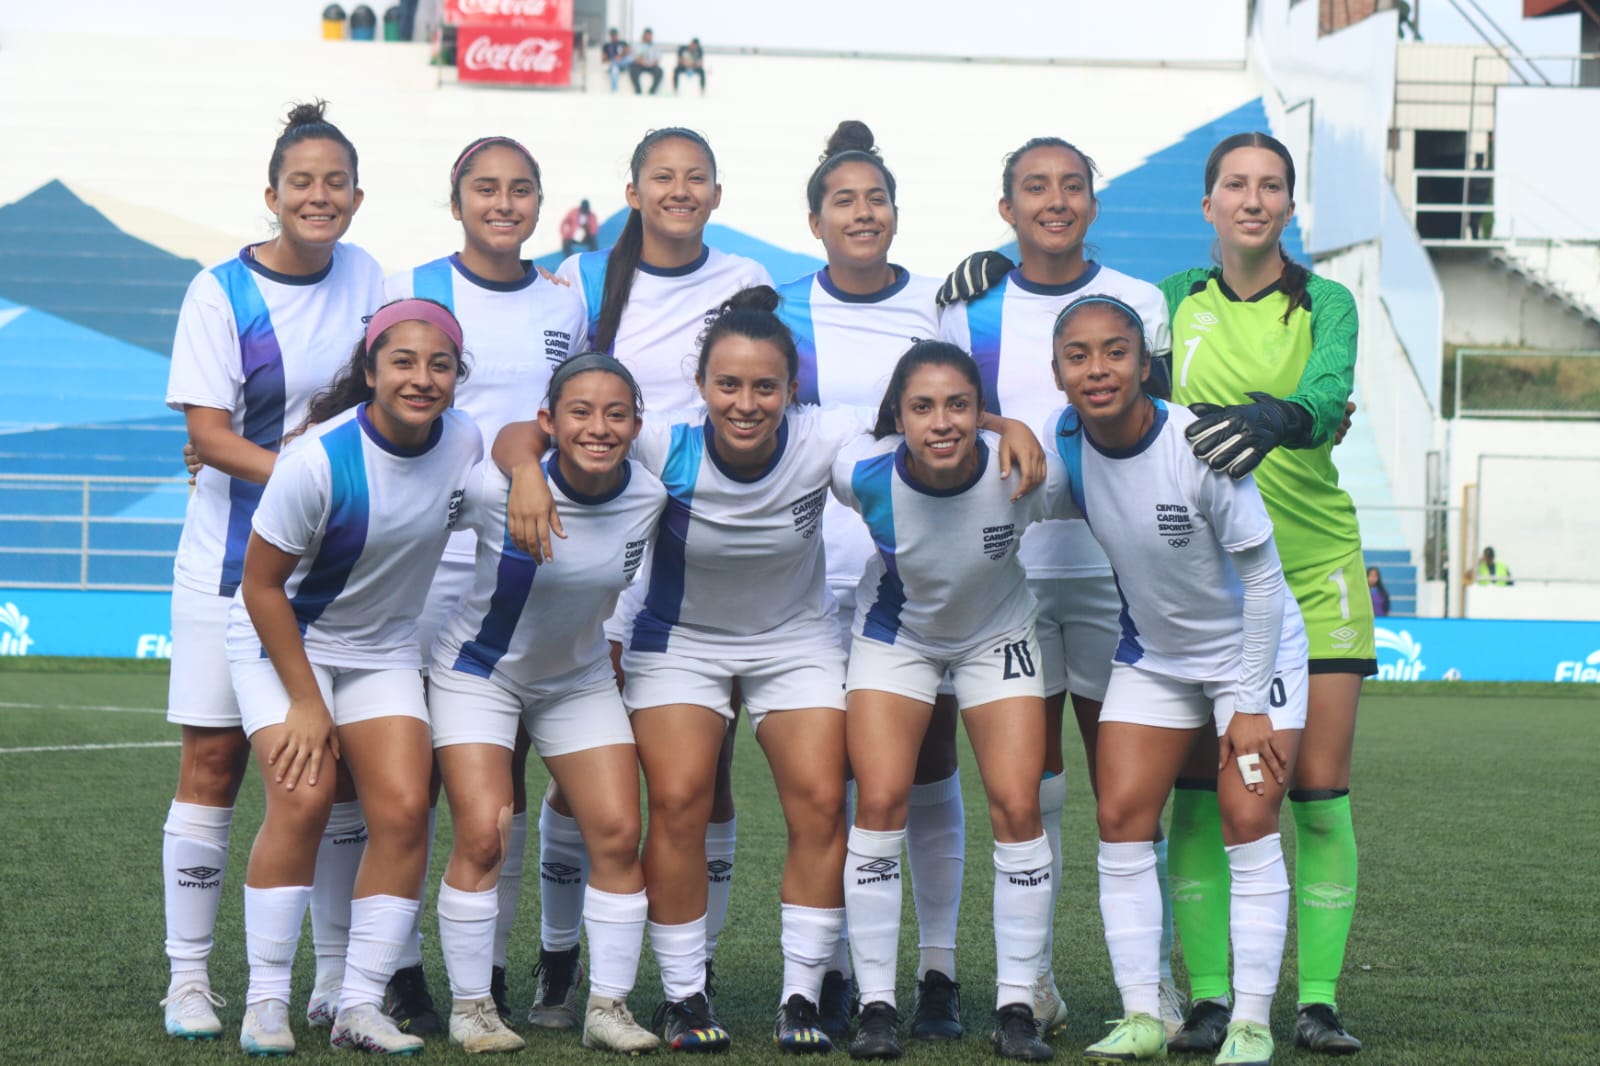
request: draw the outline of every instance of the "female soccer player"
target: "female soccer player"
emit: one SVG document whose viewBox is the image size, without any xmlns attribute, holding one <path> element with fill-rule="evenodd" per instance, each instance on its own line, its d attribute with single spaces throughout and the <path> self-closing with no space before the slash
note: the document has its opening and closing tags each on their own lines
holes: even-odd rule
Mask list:
<svg viewBox="0 0 1600 1066">
<path fill-rule="evenodd" d="M 895 179 L 877 151 L 871 131 L 863 122 L 845 121 L 837 127 L 807 185 L 810 226 L 827 253 L 827 267 L 780 286 L 779 316 L 794 334 L 800 357 L 799 402 L 872 406 L 879 403 L 898 354 L 914 340 L 938 335 L 937 281 L 914 275 L 888 260 L 898 225 Z M 907 821 L 907 849 L 919 928 L 919 982 L 910 1031 L 915 1038 L 960 1037 L 959 985 L 955 981 L 955 946 L 964 864 L 964 810 L 955 750 L 956 709 L 953 696 L 941 690 L 918 764 Z M 838 603 L 841 637 L 848 651 L 856 585 L 872 552 L 871 537 L 858 515 L 831 498 L 824 511 L 823 533 L 830 591 Z M 855 1006 L 848 965 L 848 944 L 843 942 L 825 977 L 820 1008 L 823 1026 L 836 1042 L 845 1039 Z"/>
<path fill-rule="evenodd" d="M 633 150 L 625 196 L 630 214 L 614 248 L 569 257 L 556 273 L 580 295 L 588 314 L 589 346 L 615 355 L 636 376 L 647 411 L 683 410 L 700 403 L 693 377 L 699 337 L 724 301 L 746 287 L 772 284 L 766 270 L 755 261 L 705 246 L 704 229 L 721 196 L 714 153 L 700 133 L 672 126 L 649 132 Z M 541 950 L 536 976 L 538 988 L 529 1021 L 544 1027 L 570 1028 L 578 1026 L 577 987 L 582 980 L 578 944 L 587 857 L 580 833 L 557 787 L 553 786 L 540 812 Z M 708 944 L 713 952 L 727 912 L 735 854 L 736 822 L 728 777 L 732 732 L 719 767 L 717 800 L 707 832 Z M 616 656 L 626 638 L 620 614 L 606 626 Z"/>
<path fill-rule="evenodd" d="M 1334 1054 L 1358 1052 L 1361 1043 L 1345 1031 L 1336 1009 L 1336 989 L 1355 903 L 1357 860 L 1349 797 L 1351 755 L 1362 678 L 1376 672 L 1372 602 L 1360 593 L 1364 569 L 1357 518 L 1350 497 L 1340 486 L 1330 453 L 1352 387 L 1358 318 L 1348 290 L 1291 262 L 1281 250 L 1280 236 L 1293 216 L 1295 171 L 1288 149 L 1265 133 L 1229 136 L 1214 148 L 1205 168 L 1203 211 L 1217 231 L 1220 267 L 1191 269 L 1163 281 L 1173 332 L 1172 397 L 1181 404 L 1200 404 L 1201 417 L 1185 431 L 1199 457 L 1237 477 L 1252 470 L 1273 523 L 1287 581 L 1304 617 L 1310 648 L 1309 704 L 1305 731 L 1288 798 L 1297 828 L 1296 882 L 1299 983 L 1295 1044 Z M 1184 772 L 1174 799 L 1172 871 L 1192 886 L 1176 909 L 1195 1002 L 1174 1049 L 1215 1048 L 1228 1018 L 1226 926 L 1229 898 L 1215 793 Z"/>
<path fill-rule="evenodd" d="M 464 608 L 446 622 L 433 653 L 429 700 L 435 749 L 449 795 L 455 843 L 439 894 L 440 939 L 452 985 L 451 1039 L 469 1051 L 517 1051 L 524 1042 L 502 1024 L 491 997 L 491 951 L 497 947 L 498 870 L 517 843 L 509 818 L 517 769 L 511 752 L 521 723 L 572 805 L 592 862 L 583 908 L 592 958 L 583 1045 L 635 1055 L 656 1049 L 658 1038 L 635 1023 L 627 1007 L 645 930 L 646 898 L 638 851 L 640 832 L 637 756 L 602 627 L 638 567 L 667 497 L 659 481 L 626 458 L 640 425 L 639 392 L 628 371 L 611 356 L 589 353 L 564 362 L 553 374 L 539 424 L 556 448 L 544 468 L 571 540 L 557 560 L 539 565 L 506 538 L 505 511 L 509 480 L 491 463 L 483 463 L 469 482 L 464 522 L 478 533 L 476 575 Z"/>
<path fill-rule="evenodd" d="M 1268 516 L 1252 480 L 1234 481 L 1193 458 L 1182 432 L 1196 416 L 1147 396 L 1142 389 L 1152 365 L 1139 312 L 1115 297 L 1094 294 L 1074 301 L 1060 314 L 1054 330 L 1055 374 L 1071 405 L 1053 421 L 1053 441 L 1067 472 L 1072 508 L 1083 515 L 1117 570 L 1123 628 L 1100 721 L 1097 754 L 1100 896 L 1106 939 L 1125 1014 L 1107 1037 L 1085 1050 L 1088 1060 L 1108 1063 L 1165 1057 L 1167 1036 L 1158 1016 L 1162 905 L 1153 844 L 1167 797 L 1199 736 L 1212 721 L 1221 750 L 1211 776 L 1220 804 L 1233 897 L 1230 925 L 1237 1005 L 1216 1061 L 1220 1066 L 1270 1063 L 1273 1045 L 1268 1022 L 1287 930 L 1288 888 L 1278 830 L 1278 814 L 1306 715 L 1306 640 L 1299 612 L 1288 596 Z"/>
<path fill-rule="evenodd" d="M 425 862 L 430 747 L 415 623 L 460 505 L 468 470 L 482 455 L 482 440 L 467 415 L 449 409 L 463 368 L 460 326 L 448 310 L 429 300 L 410 299 L 387 303 L 372 316 L 344 371 L 309 407 L 306 432 L 285 452 L 263 493 L 253 520 L 239 592 L 228 617 L 227 648 L 243 726 L 260 761 L 267 811 L 252 851 L 245 887 L 245 925 L 251 974 L 239 1044 L 250 1054 L 286 1054 L 295 1049 L 286 1010 L 294 953 L 309 895 L 316 850 L 333 801 L 332 759 L 347 762 L 360 796 L 369 836 L 354 888 L 347 960 L 332 1036 L 333 1045 L 395 1054 L 420 1051 L 422 1038 L 401 1032 L 378 1007 L 414 919 Z"/>
<path fill-rule="evenodd" d="M 196 473 L 175 564 L 172 627 L 174 639 L 168 718 L 183 727 L 178 787 L 164 827 L 162 860 L 171 979 L 164 1005 L 166 1032 L 178 1037 L 214 1039 L 222 1032 L 207 968 L 227 861 L 231 817 L 250 751 L 229 677 L 223 637 L 228 607 L 240 580 L 251 518 L 285 432 L 302 422 L 310 396 L 334 377 L 361 333 L 361 319 L 381 302 L 382 274 L 376 262 L 360 248 L 340 242 L 362 201 L 355 148 L 317 103 L 294 106 L 270 156 L 265 201 L 277 222 L 277 234 L 196 276 L 181 308 L 166 399 L 169 406 L 184 411 L 189 437 L 204 467 Z M 319 856 L 312 916 L 318 963 L 310 1014 L 314 1024 L 331 1023 L 331 997 L 342 981 L 351 886 L 365 836 L 359 807 L 348 790 L 334 806 Z"/>
<path fill-rule="evenodd" d="M 968 355 L 949 343 L 929 340 L 915 343 L 895 367 L 869 445 L 847 449 L 833 468 L 833 492 L 864 517 L 878 550 L 860 579 L 848 677 L 847 741 L 858 794 L 855 824 L 849 832 L 845 890 L 852 953 L 863 1006 L 851 1053 L 854 1058 L 899 1058 L 895 982 L 902 892 L 899 865 L 915 765 L 939 681 L 949 672 L 986 787 L 995 839 L 994 924 L 998 963 L 994 1049 L 1004 1057 L 1040 1061 L 1053 1055 L 1035 1029 L 1032 992 L 1050 919 L 1051 850 L 1041 824 L 1036 783 L 1043 772 L 1045 728 L 1033 600 L 1015 550 L 1021 531 L 1047 514 L 1049 494 L 1035 493 L 1014 501 L 992 453 L 997 441 L 978 430 L 985 403 L 979 368 Z"/>
<path fill-rule="evenodd" d="M 457 390 L 456 405 L 473 417 L 487 445 L 505 423 L 526 417 L 535 397 L 543 396 L 553 368 L 585 347 L 588 326 L 581 299 L 568 287 L 549 282 L 520 254 L 538 223 L 543 194 L 539 165 L 525 146 L 506 136 L 474 139 L 457 157 L 450 171 L 450 209 L 463 228 L 462 251 L 389 277 L 384 288 L 389 299 L 423 296 L 451 308 L 472 340 L 473 373 Z M 527 738 L 520 735 L 512 764 L 514 799 L 509 841 L 498 884 L 499 914 L 493 948 L 493 997 L 506 1022 L 510 1019 L 505 972 L 507 943 L 520 895 L 527 826 L 525 781 Z M 451 537 L 418 625 L 424 662 L 431 662 L 433 642 L 444 620 L 454 614 L 472 583 L 475 533 L 463 527 Z M 438 1024 L 423 975 L 419 933 L 402 957 L 387 1000 L 390 1015 L 408 1020 L 410 1032 L 437 1031 Z"/>
<path fill-rule="evenodd" d="M 1095 293 L 1109 294 L 1138 308 L 1150 331 L 1144 340 L 1151 353 L 1164 354 L 1168 346 L 1163 297 L 1157 288 L 1089 258 L 1084 244 L 1098 213 L 1094 162 L 1077 147 L 1058 137 L 1035 137 L 1005 159 L 999 213 L 1015 234 L 1022 262 L 969 302 L 946 306 L 939 335 L 972 353 L 983 375 L 987 399 L 995 411 L 1038 428 L 1056 405 L 1046 358 L 1056 315 L 1073 299 Z M 1087 761 L 1091 789 L 1095 782 L 1097 722 L 1110 674 L 1120 606 L 1109 562 L 1083 521 L 1046 521 L 1023 536 L 1020 556 L 1039 606 L 1037 629 L 1046 697 L 1046 773 L 1039 787 L 1041 812 L 1052 849 L 1052 901 L 1058 896 L 1061 864 L 1060 824 L 1066 793 L 1061 736 L 1065 705 L 1069 693 Z M 1035 1016 L 1045 1034 L 1065 1026 L 1068 1015 L 1052 974 L 1052 938 L 1048 942 L 1034 996 Z M 1184 1016 L 1170 967 L 1171 917 L 1164 921 L 1167 948 L 1162 955 L 1162 1016 L 1175 1032 Z M 1166 840 L 1157 839 L 1158 862 L 1165 867 Z"/>
</svg>

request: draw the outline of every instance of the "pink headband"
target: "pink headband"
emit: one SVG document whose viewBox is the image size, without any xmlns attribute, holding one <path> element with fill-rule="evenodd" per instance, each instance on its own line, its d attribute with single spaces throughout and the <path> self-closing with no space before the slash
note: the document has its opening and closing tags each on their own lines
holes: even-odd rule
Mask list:
<svg viewBox="0 0 1600 1066">
<path fill-rule="evenodd" d="M 367 320 L 365 339 L 370 356 L 376 340 L 383 332 L 399 322 L 416 320 L 425 322 L 435 326 L 453 342 L 459 355 L 463 348 L 462 329 L 452 312 L 441 305 L 429 300 L 412 298 L 392 302 L 382 307 Z"/>
<path fill-rule="evenodd" d="M 452 170 L 450 180 L 452 191 L 456 187 L 462 167 L 482 148 L 494 144 L 503 144 L 513 148 L 525 156 L 533 167 L 536 178 L 538 173 L 537 163 L 531 152 L 513 138 L 496 135 L 482 138 L 472 143 L 462 152 Z"/>
</svg>

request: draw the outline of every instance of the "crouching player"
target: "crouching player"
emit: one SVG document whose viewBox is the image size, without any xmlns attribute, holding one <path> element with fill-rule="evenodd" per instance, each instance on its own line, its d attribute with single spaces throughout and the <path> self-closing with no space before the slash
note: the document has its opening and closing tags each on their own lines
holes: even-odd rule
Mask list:
<svg viewBox="0 0 1600 1066">
<path fill-rule="evenodd" d="M 1219 738 L 1218 793 L 1232 885 L 1230 928 L 1234 960 L 1235 1010 L 1217 1059 L 1218 1066 L 1268 1063 L 1274 1049 L 1268 1021 L 1286 936 L 1289 893 L 1279 836 L 1279 810 L 1304 726 L 1307 694 L 1307 644 L 1300 612 L 1289 595 L 1272 537 L 1272 525 L 1252 479 L 1233 480 L 1194 458 L 1183 432 L 1196 416 L 1148 397 L 1141 388 L 1151 365 L 1138 312 L 1111 296 L 1088 296 L 1069 305 L 1058 317 L 1053 336 L 1054 368 L 1071 405 L 1045 428 L 1066 471 L 1070 496 L 1113 563 L 1122 600 L 1121 635 L 1101 716 L 1097 757 L 1100 897 L 1107 943 L 1125 1014 L 1108 1035 L 1084 1052 L 1091 1062 L 1120 1062 L 1165 1056 L 1166 1038 L 1158 1004 L 1162 909 L 1153 844 L 1163 806 L 1201 731 L 1213 721 Z"/>
</svg>

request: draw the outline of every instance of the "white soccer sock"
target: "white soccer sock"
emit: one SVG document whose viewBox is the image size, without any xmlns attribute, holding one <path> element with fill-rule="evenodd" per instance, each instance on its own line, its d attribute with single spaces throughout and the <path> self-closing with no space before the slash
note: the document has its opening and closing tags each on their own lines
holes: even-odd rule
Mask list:
<svg viewBox="0 0 1600 1066">
<path fill-rule="evenodd" d="M 312 892 L 311 885 L 255 888 L 246 885 L 244 891 L 244 916 L 249 974 L 246 1004 L 251 1005 L 269 1000 L 289 1001 L 293 961 L 303 922 Z"/>
<path fill-rule="evenodd" d="M 1101 910 L 1114 979 L 1122 996 L 1124 1016 L 1140 1012 L 1159 1018 L 1159 959 L 1161 903 L 1155 868 L 1157 859 L 1151 842 L 1107 843 L 1099 842 L 1098 866 Z"/>
<path fill-rule="evenodd" d="M 628 894 L 608 893 L 591 885 L 586 888 L 584 903 L 584 922 L 588 937 L 590 968 L 589 975 L 590 995 L 625 1000 L 634 987 L 646 925 L 648 904 L 644 889 Z"/>
<path fill-rule="evenodd" d="M 340 1011 L 363 1005 L 380 1006 L 388 983 L 397 969 L 407 946 L 416 944 L 415 919 L 421 905 L 419 900 L 387 895 L 376 895 L 352 900 L 350 943 L 347 959 L 345 979 L 340 996 Z"/>
<path fill-rule="evenodd" d="M 798 994 L 814 1005 L 818 1004 L 823 978 L 844 923 L 844 908 L 813 908 L 785 903 L 781 905 L 780 945 L 784 961 L 782 990 L 779 1003 L 786 1003 L 791 995 Z"/>
<path fill-rule="evenodd" d="M 901 852 L 907 835 L 905 830 L 876 831 L 853 827 L 849 830 L 845 880 L 845 899 L 852 956 L 862 1003 L 882 1002 L 895 1006 L 895 982 L 902 897 Z"/>
<path fill-rule="evenodd" d="M 1159 963 L 1161 980 L 1165 982 L 1173 982 L 1171 958 L 1174 940 L 1174 923 L 1169 879 L 1168 844 L 1167 837 L 1163 836 L 1154 843 L 1156 859 L 1156 870 L 1162 905 L 1162 930 Z"/>
<path fill-rule="evenodd" d="M 667 925 L 650 921 L 647 925 L 651 945 L 658 962 L 665 999 L 669 1002 L 682 1001 L 704 990 L 705 976 L 705 935 L 706 919 L 703 915 L 687 923 Z"/>
<path fill-rule="evenodd" d="M 705 844 L 707 864 L 707 889 L 708 893 L 706 958 L 710 959 L 714 953 L 727 916 L 731 894 L 737 830 L 737 815 L 725 822 L 712 822 L 707 825 Z"/>
<path fill-rule="evenodd" d="M 585 889 L 589 872 L 589 856 L 576 820 L 569 816 L 561 815 L 546 802 L 541 804 L 539 819 L 540 850 L 541 944 L 546 951 L 555 952 L 568 951 L 578 944 L 582 920 Z"/>
<path fill-rule="evenodd" d="M 412 968 L 422 965 L 422 949 L 423 937 L 421 927 L 437 824 L 438 811 L 435 805 L 429 808 L 427 823 L 427 846 L 422 876 L 416 900 L 417 907 L 412 919 L 411 929 L 404 939 L 400 952 L 395 961 L 394 970 Z"/>
<path fill-rule="evenodd" d="M 1042 778 L 1039 788 L 1040 809 L 1045 834 L 1051 850 L 1051 892 L 1049 918 L 1047 922 L 1044 948 L 1041 954 L 1039 972 L 1042 977 L 1053 972 L 1054 925 L 1061 888 L 1063 861 L 1061 850 L 1061 821 L 1066 795 L 1066 776 L 1062 773 Z"/>
<path fill-rule="evenodd" d="M 190 980 L 209 984 L 207 969 L 228 855 L 228 838 L 233 810 L 172 801 L 163 830 L 162 859 L 166 925 L 165 949 L 170 961 L 171 979 L 169 993 Z"/>
<path fill-rule="evenodd" d="M 457 1002 L 482 999 L 490 994 L 491 978 L 491 949 L 496 935 L 497 893 L 494 889 L 472 892 L 456 888 L 447 882 L 441 882 L 436 901 L 441 947 L 453 997 Z"/>
<path fill-rule="evenodd" d="M 1038 974 L 1050 913 L 1051 852 L 1047 838 L 1042 834 L 1033 840 L 1013 843 L 995 842 L 993 858 L 995 872 L 993 914 L 996 955 L 997 1009 L 1012 1004 L 1025 1004 L 1031 1009 L 1033 1002 L 1033 985 Z"/>
<path fill-rule="evenodd" d="M 1226 848 L 1231 878 L 1230 929 L 1234 961 L 1234 1019 L 1267 1025 L 1273 996 L 1277 987 L 1286 936 L 1290 891 L 1283 859 L 1280 834 L 1274 833 L 1251 842 Z"/>
<path fill-rule="evenodd" d="M 367 838 L 365 821 L 359 801 L 334 803 L 318 846 L 310 906 L 311 921 L 316 964 L 315 988 L 321 992 L 341 986 L 349 939 L 350 907 L 355 881 Z"/>
<path fill-rule="evenodd" d="M 493 965 L 504 968 L 506 964 L 508 942 L 520 900 L 524 868 L 527 831 L 527 811 L 513 814 L 508 835 L 507 850 L 499 873 L 495 891 L 498 899 L 498 911 L 493 946 Z"/>
<path fill-rule="evenodd" d="M 850 962 L 849 947 L 848 922 L 842 918 L 838 938 L 824 972 L 836 972 L 848 979 L 853 973 Z M 854 822 L 856 799 L 855 784 L 853 780 L 846 781 L 845 796 L 844 823 L 850 827 Z"/>
<path fill-rule="evenodd" d="M 905 836 L 914 903 L 919 929 L 919 977 L 935 969 L 955 979 L 955 945 L 964 870 L 965 822 L 959 771 L 942 781 L 918 785 L 911 788 Z"/>
</svg>

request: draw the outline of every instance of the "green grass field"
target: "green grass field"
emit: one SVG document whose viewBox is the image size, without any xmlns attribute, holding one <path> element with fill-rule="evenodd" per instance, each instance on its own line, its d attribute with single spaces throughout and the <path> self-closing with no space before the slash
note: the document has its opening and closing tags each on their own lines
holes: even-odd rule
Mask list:
<svg viewBox="0 0 1600 1066">
<path fill-rule="evenodd" d="M 1594 845 L 1600 822 L 1600 690 L 1593 686 L 1373 685 L 1364 699 L 1353 792 L 1362 856 L 1361 896 L 1341 990 L 1343 1018 L 1367 1044 L 1361 1063 L 1600 1062 L 1599 862 Z M 198 1063 L 242 1058 L 231 1035 L 211 1044 L 182 1044 L 164 1037 L 157 1005 L 166 985 L 159 864 L 161 828 L 175 779 L 177 729 L 164 721 L 165 672 L 152 664 L 0 662 L 0 772 L 6 809 L 0 832 L 4 935 L 0 937 L 0 1056 L 16 1062 Z M 745 736 L 735 763 L 741 835 L 732 909 L 718 954 L 719 1010 L 742 1061 L 776 1061 L 769 1030 L 778 990 L 777 891 L 785 835 L 760 750 Z M 1069 796 L 1063 835 L 1068 862 L 1057 923 L 1055 965 L 1074 1020 L 1055 1044 L 1059 1061 L 1071 1062 L 1118 1012 L 1095 896 L 1093 814 L 1076 752 L 1068 751 Z M 993 988 L 989 840 L 981 790 L 968 776 L 968 865 L 960 961 L 968 1039 L 949 1047 L 910 1046 L 908 1062 L 993 1062 L 986 1038 Z M 246 978 L 241 923 L 242 864 L 260 814 L 261 787 L 252 778 L 241 799 L 212 972 L 226 1026 L 237 1026 Z M 512 946 L 513 998 L 526 1004 L 537 941 L 537 883 L 531 871 Z M 1319 1061 L 1288 1047 L 1294 992 L 1293 930 L 1274 1022 L 1281 1064 Z M 595 1062 L 571 1034 L 533 1033 L 527 1055 L 551 1062 Z M 430 906 L 425 957 L 437 999 L 449 1002 Z M 653 1009 L 660 987 L 648 951 L 633 1000 L 637 1014 Z M 909 1003 L 916 940 L 908 913 L 901 968 L 903 1001 Z M 301 1059 L 343 1056 L 300 1027 Z M 296 999 L 309 994 L 311 954 L 307 932 L 296 973 Z M 440 1036 L 425 1051 L 432 1062 L 465 1059 Z M 448 818 L 441 817 L 434 884 L 448 849 Z"/>
</svg>

